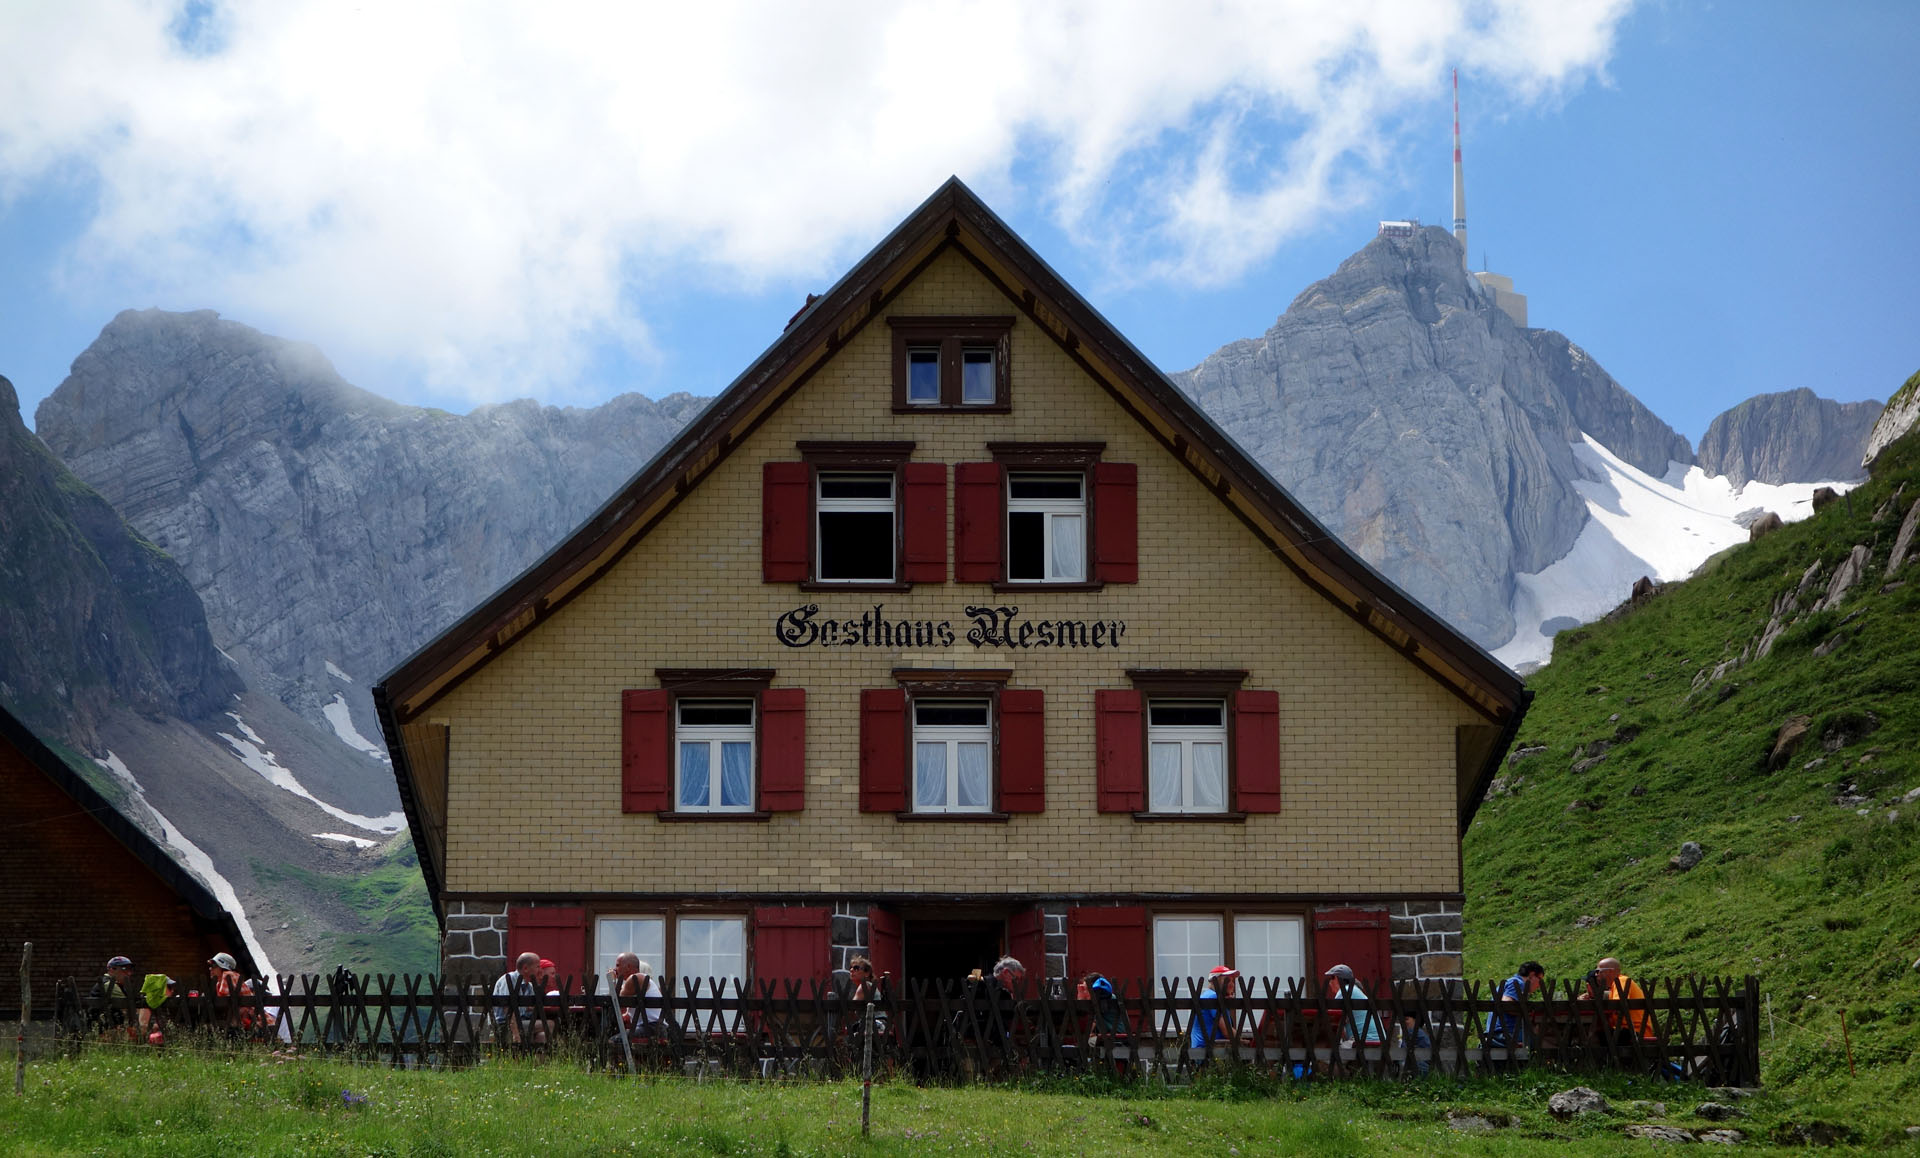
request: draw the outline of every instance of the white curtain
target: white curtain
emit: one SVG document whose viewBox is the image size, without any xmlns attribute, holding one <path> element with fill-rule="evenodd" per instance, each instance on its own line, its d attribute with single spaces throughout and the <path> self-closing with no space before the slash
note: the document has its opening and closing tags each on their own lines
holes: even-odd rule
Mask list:
<svg viewBox="0 0 1920 1158">
<path fill-rule="evenodd" d="M 721 803 L 723 807 L 735 807 L 750 808 L 753 803 L 752 776 L 752 744 L 743 742 L 722 743 L 722 768 Z"/>
<path fill-rule="evenodd" d="M 918 743 L 916 747 L 915 790 L 915 805 L 921 808 L 940 807 L 946 805 L 946 747 L 944 743 Z"/>
<path fill-rule="evenodd" d="M 685 808 L 703 808 L 708 805 L 710 792 L 710 748 L 707 742 L 681 743 L 681 756 L 680 807 Z"/>
<path fill-rule="evenodd" d="M 958 747 L 958 806 L 969 808 L 987 808 L 990 802 L 990 783 L 988 745 L 980 743 L 960 743 Z"/>
<path fill-rule="evenodd" d="M 1156 743 L 1151 745 L 1150 758 L 1150 792 L 1151 810 L 1156 812 L 1177 810 L 1182 802 L 1181 771 L 1181 745 L 1177 743 Z"/>
<path fill-rule="evenodd" d="M 1055 515 L 1052 521 L 1052 572 L 1054 578 L 1064 580 L 1079 580 L 1085 578 L 1083 518 L 1077 515 Z"/>
<path fill-rule="evenodd" d="M 1198 810 L 1224 810 L 1226 797 L 1224 745 L 1212 743 L 1196 743 L 1192 745 L 1194 806 Z"/>
</svg>

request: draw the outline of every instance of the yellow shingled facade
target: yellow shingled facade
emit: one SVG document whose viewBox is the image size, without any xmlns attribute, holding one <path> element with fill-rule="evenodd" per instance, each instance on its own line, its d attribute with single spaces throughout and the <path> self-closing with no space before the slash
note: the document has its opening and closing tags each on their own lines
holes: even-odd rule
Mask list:
<svg viewBox="0 0 1920 1158">
<path fill-rule="evenodd" d="M 452 897 L 780 894 L 1062 894 L 1080 892 L 1397 896 L 1459 892 L 1456 727 L 1487 720 L 1298 577 L 1024 314 L 1011 329 L 1011 413 L 894 413 L 890 335 L 882 320 L 864 327 L 604 576 L 431 706 L 425 717 L 449 727 L 444 893 Z M 898 592 L 823 592 L 761 581 L 762 464 L 798 460 L 797 441 L 911 440 L 913 462 L 986 462 L 993 441 L 1105 441 L 1104 461 L 1138 464 L 1138 582 L 1091 591 L 996 591 L 984 585 L 949 580 Z M 896 686 L 894 668 L 1012 668 L 1009 687 L 1045 690 L 1046 809 L 998 824 L 913 822 L 859 810 L 859 692 Z M 1148 823 L 1096 810 L 1095 690 L 1128 688 L 1127 668 L 1247 669 L 1244 687 L 1280 693 L 1282 811 L 1234 823 Z M 773 686 L 806 689 L 806 808 L 760 821 L 668 821 L 621 811 L 622 689 L 658 688 L 655 668 L 774 668 Z M 779 615 L 808 602 L 841 619 L 883 604 L 887 620 L 950 620 L 959 637 L 951 649 L 782 647 L 773 631 Z M 1121 646 L 1094 650 L 977 648 L 965 641 L 968 604 L 1017 605 L 1023 618 L 1125 621 Z M 886 316 L 1021 314 L 972 264 L 949 250 L 885 307 Z"/>
</svg>

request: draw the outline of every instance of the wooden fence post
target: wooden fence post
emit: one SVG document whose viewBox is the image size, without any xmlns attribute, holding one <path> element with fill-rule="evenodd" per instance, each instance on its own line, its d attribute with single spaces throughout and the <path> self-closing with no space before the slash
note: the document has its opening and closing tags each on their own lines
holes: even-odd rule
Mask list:
<svg viewBox="0 0 1920 1158">
<path fill-rule="evenodd" d="M 30 1017 L 31 999 L 30 970 L 33 946 L 31 942 L 24 942 L 20 978 L 21 993 L 19 1026 L 16 1042 L 15 1094 L 20 1096 L 24 1091 L 24 1070 L 25 1064 L 24 1039 Z"/>
</svg>

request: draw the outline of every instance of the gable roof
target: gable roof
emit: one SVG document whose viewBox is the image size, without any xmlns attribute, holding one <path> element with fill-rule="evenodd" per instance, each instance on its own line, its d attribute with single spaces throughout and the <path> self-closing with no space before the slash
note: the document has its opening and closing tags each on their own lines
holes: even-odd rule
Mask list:
<svg viewBox="0 0 1920 1158">
<path fill-rule="evenodd" d="M 808 303 L 773 344 L 609 501 L 535 564 L 386 675 L 372 691 L 431 893 L 437 897 L 437 850 L 423 829 L 402 728 L 610 570 L 742 441 L 885 308 L 928 265 L 951 250 L 964 258 L 1208 488 L 1300 579 L 1476 710 L 1504 737 L 1463 794 L 1463 828 L 1531 699 L 1519 677 L 1355 555 L 1290 496 L 956 177 L 952 177 L 824 294 Z"/>
<path fill-rule="evenodd" d="M 77 807 L 90 816 L 112 837 L 155 874 L 192 909 L 196 916 L 216 928 L 224 937 L 245 976 L 255 975 L 258 967 L 233 915 L 222 906 L 207 886 L 165 851 L 142 829 L 118 809 L 5 707 L 0 705 L 0 741 L 11 746 L 73 800 Z"/>
</svg>

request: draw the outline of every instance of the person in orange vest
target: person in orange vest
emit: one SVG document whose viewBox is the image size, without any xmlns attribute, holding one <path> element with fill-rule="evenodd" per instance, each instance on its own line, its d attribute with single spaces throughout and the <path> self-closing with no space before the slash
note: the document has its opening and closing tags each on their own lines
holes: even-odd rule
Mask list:
<svg viewBox="0 0 1920 1158">
<path fill-rule="evenodd" d="M 1611 957 L 1601 958 L 1588 978 L 1588 992 L 1581 998 L 1604 1001 L 1626 1001 L 1630 1007 L 1623 1013 L 1611 1008 L 1603 1012 L 1604 1022 L 1617 1044 L 1630 1047 L 1636 1038 L 1644 1042 L 1657 1041 L 1657 1034 L 1648 1010 L 1644 1006 L 1646 995 L 1636 982 L 1622 973 L 1620 961 Z"/>
</svg>

